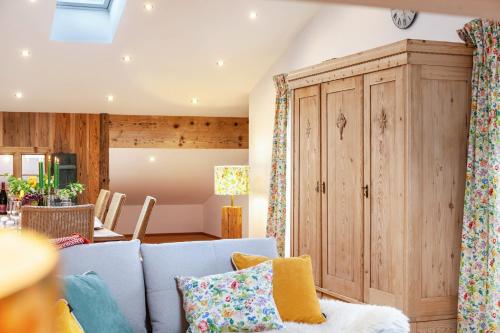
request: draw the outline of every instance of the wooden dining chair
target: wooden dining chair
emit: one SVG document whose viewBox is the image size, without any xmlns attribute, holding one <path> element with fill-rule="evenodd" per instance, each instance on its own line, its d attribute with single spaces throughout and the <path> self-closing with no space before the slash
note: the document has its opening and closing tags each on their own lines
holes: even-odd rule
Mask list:
<svg viewBox="0 0 500 333">
<path fill-rule="evenodd" d="M 149 196 L 147 196 L 144 203 L 137 223 L 134 231 L 132 239 L 138 239 L 142 242 L 144 238 L 151 213 L 156 202 L 156 198 Z"/>
<path fill-rule="evenodd" d="M 57 238 L 70 236 L 76 233 L 93 242 L 94 214 L 94 205 L 83 205 L 64 207 L 52 207 L 22 206 L 22 217 L 21 222 L 22 230 L 33 230 L 43 234 L 50 238 Z"/>
<path fill-rule="evenodd" d="M 118 219 L 120 215 L 123 204 L 126 198 L 126 194 L 115 192 L 112 197 L 104 222 L 104 228 L 108 229 L 113 231 L 115 229 Z"/>
<path fill-rule="evenodd" d="M 95 206 L 95 216 L 101 221 L 103 221 L 105 217 L 107 206 L 109 202 L 110 195 L 110 191 L 109 190 L 101 189 L 97 198 Z"/>
</svg>

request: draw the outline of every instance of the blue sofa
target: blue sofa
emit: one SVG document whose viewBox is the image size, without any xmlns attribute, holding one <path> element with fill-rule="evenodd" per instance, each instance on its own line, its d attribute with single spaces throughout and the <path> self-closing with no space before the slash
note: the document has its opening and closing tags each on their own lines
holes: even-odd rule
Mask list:
<svg viewBox="0 0 500 333">
<path fill-rule="evenodd" d="M 136 333 L 178 333 L 185 332 L 187 327 L 182 306 L 182 300 L 176 286 L 174 276 L 202 276 L 226 272 L 233 270 L 230 255 L 236 251 L 273 257 L 277 257 L 276 244 L 273 239 L 240 239 L 179 243 L 153 244 L 142 244 L 138 241 L 113 242 L 75 246 L 61 250 L 61 263 L 60 270 L 63 275 L 82 274 L 90 270 L 94 271 L 105 281 L 123 313 Z M 377 329 L 376 333 L 396 332 L 392 330 Z"/>
</svg>

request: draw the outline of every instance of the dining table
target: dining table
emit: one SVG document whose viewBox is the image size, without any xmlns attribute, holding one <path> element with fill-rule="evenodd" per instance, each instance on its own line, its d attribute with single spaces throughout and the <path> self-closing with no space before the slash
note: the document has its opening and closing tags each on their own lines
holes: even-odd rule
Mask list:
<svg viewBox="0 0 500 333">
<path fill-rule="evenodd" d="M 129 239 L 125 236 L 121 234 L 115 232 L 106 228 L 102 228 L 94 230 L 93 241 L 95 243 L 107 242 L 118 241 L 125 241 Z"/>
</svg>

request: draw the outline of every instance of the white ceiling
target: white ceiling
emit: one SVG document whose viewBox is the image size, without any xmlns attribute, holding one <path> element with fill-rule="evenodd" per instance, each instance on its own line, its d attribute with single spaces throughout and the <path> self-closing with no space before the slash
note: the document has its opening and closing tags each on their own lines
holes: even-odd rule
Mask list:
<svg viewBox="0 0 500 333">
<path fill-rule="evenodd" d="M 248 149 L 167 149 L 111 148 L 110 153 L 110 190 L 127 194 L 126 205 L 142 205 L 146 196 L 150 195 L 158 198 L 158 204 L 203 204 L 208 198 L 214 194 L 214 165 L 248 165 Z M 154 162 L 148 161 L 151 156 L 156 157 Z"/>
<path fill-rule="evenodd" d="M 56 42 L 49 40 L 56 0 L 0 0 L 0 111 L 65 112 L 141 114 L 196 115 L 219 116 L 246 116 L 248 112 L 248 92 L 286 48 L 288 44 L 318 9 L 317 5 L 291 1 L 247 0 L 153 0 L 155 8 L 152 12 L 145 12 L 142 0 L 129 0 L 112 44 L 95 44 Z M 28 58 L 20 58 L 19 51 L 25 48 L 31 49 L 32 55 Z M 258 20 L 249 20 L 249 13 L 252 9 L 258 12 Z M 124 54 L 131 54 L 133 61 L 125 64 L 121 59 Z M 16 91 L 23 91 L 24 98 L 18 100 L 13 97 Z M 116 100 L 109 104 L 104 97 L 112 93 Z M 226 64 L 220 69 L 215 62 L 222 58 Z M 199 105 L 191 105 L 191 97 L 199 98 Z"/>
</svg>

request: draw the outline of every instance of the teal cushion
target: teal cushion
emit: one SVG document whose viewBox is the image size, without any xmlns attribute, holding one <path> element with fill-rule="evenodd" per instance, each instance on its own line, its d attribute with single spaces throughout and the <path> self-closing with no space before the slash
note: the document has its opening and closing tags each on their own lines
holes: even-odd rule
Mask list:
<svg viewBox="0 0 500 333">
<path fill-rule="evenodd" d="M 73 313 L 86 333 L 133 333 L 129 324 L 119 309 L 117 304 L 111 295 L 102 279 L 94 272 L 88 272 L 82 275 L 71 275 L 64 277 L 65 295 L 66 299 L 73 310 Z"/>
</svg>

